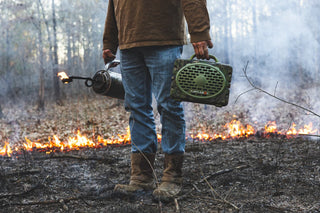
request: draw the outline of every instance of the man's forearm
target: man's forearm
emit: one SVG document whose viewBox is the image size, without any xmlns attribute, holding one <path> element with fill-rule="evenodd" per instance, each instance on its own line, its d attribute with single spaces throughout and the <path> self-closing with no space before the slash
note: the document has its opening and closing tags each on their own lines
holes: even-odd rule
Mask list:
<svg viewBox="0 0 320 213">
<path fill-rule="evenodd" d="M 109 0 L 108 10 L 106 19 L 105 24 L 104 32 L 103 37 L 103 50 L 110 49 L 114 55 L 116 53 L 118 46 L 118 31 L 115 17 L 113 1 L 111 0 Z"/>
<path fill-rule="evenodd" d="M 191 42 L 193 43 L 197 42 L 210 40 L 210 21 L 209 16 L 206 5 L 206 0 L 181 0 L 182 4 L 183 11 L 188 25 L 188 29 L 191 37 Z"/>
</svg>

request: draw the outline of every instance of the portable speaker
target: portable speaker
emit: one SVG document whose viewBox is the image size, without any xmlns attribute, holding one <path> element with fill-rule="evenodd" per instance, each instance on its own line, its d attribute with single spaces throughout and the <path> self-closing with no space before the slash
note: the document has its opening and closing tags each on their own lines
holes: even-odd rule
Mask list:
<svg viewBox="0 0 320 213">
<path fill-rule="evenodd" d="M 232 66 L 224 64 L 218 62 L 218 60 L 215 56 L 211 55 L 209 57 L 215 61 L 209 60 L 194 60 L 195 54 L 189 60 L 181 59 L 177 59 L 174 64 L 171 88 L 170 94 L 172 98 L 178 101 L 184 101 L 191 102 L 214 105 L 218 107 L 226 106 L 228 104 L 229 96 L 229 91 L 231 83 L 232 71 Z"/>
</svg>

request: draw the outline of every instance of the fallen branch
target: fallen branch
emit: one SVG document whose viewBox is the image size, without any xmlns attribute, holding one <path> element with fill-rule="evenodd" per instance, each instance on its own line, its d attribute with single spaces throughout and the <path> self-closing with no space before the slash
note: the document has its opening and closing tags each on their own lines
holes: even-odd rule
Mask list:
<svg viewBox="0 0 320 213">
<path fill-rule="evenodd" d="M 302 136 L 315 137 L 320 137 L 320 135 L 306 134 L 299 134 L 297 135 Z"/>
<path fill-rule="evenodd" d="M 16 176 L 29 175 L 36 174 L 41 172 L 41 170 L 37 169 L 33 169 L 31 170 L 25 171 L 27 170 L 21 171 L 17 171 L 9 172 L 4 174 L 0 174 L 0 177 L 5 177 Z"/>
<path fill-rule="evenodd" d="M 89 160 L 104 161 L 104 162 L 106 161 L 111 163 L 115 162 L 115 159 L 113 158 L 103 158 L 87 156 L 83 156 L 68 154 L 65 154 L 61 155 L 54 155 L 49 157 L 52 158 L 68 158 L 82 160 Z"/>
<path fill-rule="evenodd" d="M 197 184 L 200 183 L 204 182 L 206 180 L 210 179 L 210 178 L 218 176 L 224 174 L 229 173 L 235 170 L 239 170 L 251 167 L 248 165 L 242 165 L 234 168 L 221 170 L 207 176 L 203 178 L 198 182 L 197 183 Z"/>
<path fill-rule="evenodd" d="M 238 183 L 237 183 L 232 187 L 230 189 L 226 194 L 224 198 L 224 200 L 226 200 L 236 186 L 238 186 Z"/>
<path fill-rule="evenodd" d="M 175 206 L 176 210 L 176 212 L 180 212 L 180 209 L 179 204 L 177 199 L 174 199 Z"/>
<path fill-rule="evenodd" d="M 41 205 L 60 204 L 64 204 L 71 201 L 76 200 L 103 200 L 114 197 L 113 193 L 108 193 L 107 195 L 101 196 L 92 196 L 82 195 L 74 197 L 60 198 L 58 198 L 54 200 L 35 201 L 34 201 L 19 203 L 10 203 L 4 204 L 0 207 L 14 206 L 12 205 L 19 206 L 26 206 L 37 205 Z M 31 192 L 35 187 L 33 189 L 28 191 L 27 193 Z M 25 194 L 24 192 L 23 194 Z"/>
<path fill-rule="evenodd" d="M 268 208 L 273 211 L 282 212 L 293 212 L 291 209 L 282 207 L 278 207 L 269 205 L 263 204 L 264 207 Z"/>
<path fill-rule="evenodd" d="M 42 205 L 57 204 L 63 202 L 69 202 L 69 201 L 81 199 L 81 197 L 69 197 L 71 198 L 66 198 L 54 200 L 37 201 L 26 202 L 22 203 L 11 203 L 2 205 L 2 207 L 11 206 L 15 205 L 16 206 L 23 206 L 38 205 Z"/>
<path fill-rule="evenodd" d="M 221 199 L 218 199 L 214 198 L 214 200 L 225 203 L 231 206 L 238 211 L 239 211 L 239 208 L 237 206 L 225 199 L 220 196 L 208 181 L 206 178 L 204 178 L 205 182 L 206 182 L 210 189 L 214 194 L 212 195 L 214 195 L 220 198 Z M 202 169 L 201 171 L 202 175 L 203 175 Z"/>
<path fill-rule="evenodd" d="M 0 200 L 1 198 L 14 197 L 18 197 L 23 196 L 33 191 L 38 188 L 40 188 L 44 185 L 40 184 L 38 184 L 32 187 L 28 190 L 23 192 L 17 193 L 4 194 L 0 194 Z"/>
<path fill-rule="evenodd" d="M 221 170 L 211 174 L 201 179 L 193 184 L 194 185 L 196 185 L 205 181 L 211 178 L 224 174 L 229 173 L 235 170 L 239 170 L 251 167 L 248 165 L 240 165 L 242 166 L 233 167 L 235 168 Z M 188 196 L 188 195 L 195 189 L 197 188 L 193 186 L 189 191 L 182 195 L 178 197 L 177 196 L 177 200 L 181 200 Z"/>
<path fill-rule="evenodd" d="M 56 154 L 52 155 L 48 155 L 48 157 L 44 157 L 34 158 L 32 158 L 36 160 L 53 159 L 69 159 L 86 160 L 93 160 L 102 162 L 107 163 L 114 163 L 116 160 L 116 158 L 104 158 L 88 156 L 82 156 L 70 154 Z"/>
</svg>

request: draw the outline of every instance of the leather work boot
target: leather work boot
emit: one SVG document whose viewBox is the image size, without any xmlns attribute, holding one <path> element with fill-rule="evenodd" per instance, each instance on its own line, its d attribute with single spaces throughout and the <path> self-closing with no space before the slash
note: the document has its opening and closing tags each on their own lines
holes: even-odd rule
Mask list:
<svg viewBox="0 0 320 213">
<path fill-rule="evenodd" d="M 172 200 L 178 195 L 182 188 L 182 167 L 184 154 L 165 154 L 164 170 L 163 175 L 160 186 L 154 190 L 153 195 L 155 198 L 165 202 Z"/>
<path fill-rule="evenodd" d="M 153 175 L 153 169 L 155 158 L 155 154 L 153 153 L 132 153 L 131 156 L 131 172 L 130 183 L 126 185 L 124 184 L 117 184 L 114 189 L 114 192 L 118 192 L 126 194 L 134 193 L 138 191 L 148 190 L 152 190 L 156 187 L 155 186 Z M 152 167 L 149 167 L 151 163 Z"/>
</svg>

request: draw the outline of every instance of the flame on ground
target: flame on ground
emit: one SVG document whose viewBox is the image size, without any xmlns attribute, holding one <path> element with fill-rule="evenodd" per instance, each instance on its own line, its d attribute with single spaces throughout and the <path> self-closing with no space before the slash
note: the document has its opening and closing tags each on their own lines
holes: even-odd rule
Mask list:
<svg viewBox="0 0 320 213">
<path fill-rule="evenodd" d="M 237 120 L 232 120 L 231 122 L 224 125 L 224 127 L 226 130 L 224 133 L 214 134 L 211 135 L 207 133 L 203 132 L 204 133 L 191 134 L 191 138 L 198 140 L 205 141 L 210 141 L 218 139 L 227 140 L 225 139 L 236 138 L 242 138 L 252 136 L 256 134 L 256 131 L 253 126 L 249 125 L 250 124 L 244 125 L 239 121 Z M 261 134 L 267 137 L 272 134 L 279 135 L 293 136 L 300 135 L 310 135 L 319 133 L 318 129 L 313 129 L 312 123 L 309 123 L 309 125 L 304 125 L 304 127 L 298 130 L 295 129 L 296 124 L 294 123 L 293 123 L 288 131 L 278 131 L 276 122 L 274 121 L 270 121 L 265 125 L 264 130 Z"/>
<path fill-rule="evenodd" d="M 47 154 L 58 151 L 65 151 L 78 150 L 85 147 L 95 148 L 104 147 L 109 145 L 113 145 L 117 144 L 122 145 L 131 143 L 130 130 L 127 126 L 127 133 L 122 135 L 120 133 L 116 137 L 112 137 L 107 140 L 100 136 L 89 138 L 81 133 L 79 129 L 75 137 L 70 137 L 65 141 L 61 141 L 57 135 L 54 135 L 52 138 L 48 136 L 48 142 L 44 143 L 39 140 L 37 141 L 31 141 L 26 137 L 24 142 L 22 146 L 18 147 L 11 148 L 9 143 L 5 142 L 3 147 L 0 146 L 0 156 L 6 156 L 11 157 L 14 151 L 15 152 L 19 153 L 19 150 L 34 151 L 34 150 L 41 151 L 45 151 Z M 239 138 L 248 137 L 256 134 L 256 131 L 253 126 L 249 125 L 243 125 L 240 121 L 236 120 L 232 120 L 231 122 L 224 125 L 225 131 L 222 133 L 217 133 L 211 134 L 203 132 L 203 133 L 192 134 L 189 136 L 193 139 L 203 141 L 210 141 L 218 139 L 226 140 L 232 138 Z M 294 122 L 288 130 L 289 131 L 282 132 L 277 130 L 276 122 L 272 121 L 273 122 L 269 122 L 265 125 L 263 134 L 267 137 L 270 134 L 276 134 L 289 136 L 300 135 L 308 135 L 315 134 L 319 133 L 317 129 L 313 129 L 312 122 L 302 128 L 297 130 Z M 159 143 L 161 140 L 161 135 L 158 134 L 157 136 Z"/>
<path fill-rule="evenodd" d="M 268 133 L 274 133 L 278 132 L 276 122 L 274 121 L 269 121 L 265 126 L 265 132 Z"/>
<path fill-rule="evenodd" d="M 11 157 L 12 152 L 12 148 L 11 150 L 10 146 L 8 142 L 5 142 L 5 144 L 3 148 L 0 147 L 0 155 L 5 156 Z"/>
<path fill-rule="evenodd" d="M 255 132 L 254 128 L 250 125 L 243 126 L 240 121 L 234 120 L 230 121 L 232 122 L 226 124 L 224 127 L 228 129 L 228 136 L 233 137 L 246 137 L 250 135 L 253 135 Z"/>
<path fill-rule="evenodd" d="M 289 130 L 289 131 L 286 132 L 287 135 L 298 135 L 296 134 L 303 135 L 308 135 L 317 134 L 318 130 L 317 129 L 313 129 L 313 124 L 311 123 L 307 124 L 309 125 L 304 125 L 304 128 L 302 128 L 298 130 L 295 129 L 296 124 L 294 123 L 293 123 Z"/>
<path fill-rule="evenodd" d="M 92 139 L 89 138 L 84 135 L 81 134 L 80 130 L 78 130 L 76 136 L 74 137 L 69 137 L 67 141 L 65 142 L 61 141 L 57 135 L 54 135 L 51 139 L 49 136 L 48 140 L 48 143 L 33 142 L 27 138 L 25 138 L 26 142 L 26 143 L 23 144 L 25 150 L 30 151 L 37 149 L 46 150 L 46 153 L 50 153 L 55 151 L 58 150 L 62 151 L 77 150 L 84 147 L 96 148 L 104 146 L 106 146 L 114 144 L 129 144 L 131 140 L 129 126 L 127 129 L 127 134 L 123 135 L 118 134 L 117 137 L 113 137 L 109 139 L 104 139 L 100 136 L 98 136 L 96 140 Z"/>
</svg>

